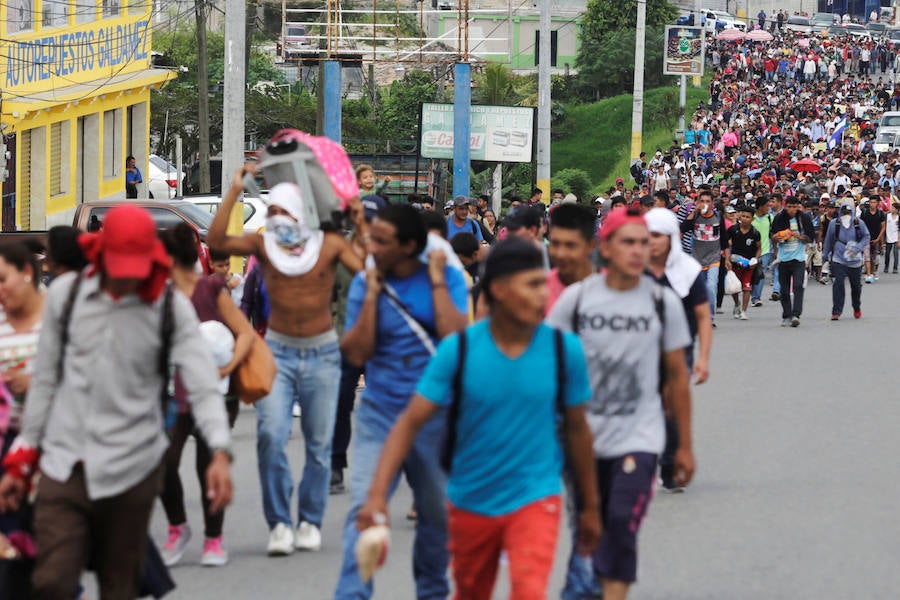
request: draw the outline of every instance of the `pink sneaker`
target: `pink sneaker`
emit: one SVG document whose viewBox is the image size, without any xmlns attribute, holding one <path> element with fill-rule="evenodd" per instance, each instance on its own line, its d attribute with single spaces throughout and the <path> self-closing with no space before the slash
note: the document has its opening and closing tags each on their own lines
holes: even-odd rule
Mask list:
<svg viewBox="0 0 900 600">
<path fill-rule="evenodd" d="M 169 533 L 168 539 L 161 552 L 164 563 L 167 567 L 175 566 L 182 558 L 188 543 L 191 538 L 191 530 L 188 523 L 176 526 L 170 525 L 168 529 Z"/>
<path fill-rule="evenodd" d="M 228 555 L 222 544 L 222 536 L 214 538 L 207 538 L 204 543 L 204 547 L 201 562 L 202 566 L 211 566 L 215 567 L 227 565 L 228 560 Z"/>
</svg>

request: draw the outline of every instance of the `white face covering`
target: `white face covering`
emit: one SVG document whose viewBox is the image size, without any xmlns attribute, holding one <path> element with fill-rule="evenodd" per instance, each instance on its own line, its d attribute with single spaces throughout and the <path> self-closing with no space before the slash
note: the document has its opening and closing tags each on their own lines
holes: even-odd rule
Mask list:
<svg viewBox="0 0 900 600">
<path fill-rule="evenodd" d="M 843 215 L 840 217 L 842 226 L 846 228 L 849 228 L 851 224 L 852 219 L 852 215 Z"/>
</svg>

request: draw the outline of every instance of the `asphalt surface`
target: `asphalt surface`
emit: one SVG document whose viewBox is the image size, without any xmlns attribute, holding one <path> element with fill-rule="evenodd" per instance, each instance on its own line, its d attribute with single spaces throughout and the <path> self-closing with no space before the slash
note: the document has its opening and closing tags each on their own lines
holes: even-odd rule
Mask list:
<svg viewBox="0 0 900 600">
<path fill-rule="evenodd" d="M 897 309 L 900 287 L 899 275 L 881 275 L 880 281 L 863 289 L 863 318 L 857 322 L 847 311 L 839 322 L 830 322 L 830 289 L 811 281 L 800 328 L 780 328 L 780 304 L 766 301 L 763 307 L 751 309 L 749 322 L 732 320 L 728 298 L 715 335 L 711 379 L 694 392 L 694 433 L 698 471 L 694 484 L 682 495 L 656 495 L 641 533 L 639 582 L 629 597 L 648 600 L 688 600 L 897 598 L 900 584 L 897 500 L 900 496 L 900 412 L 894 343 L 900 333 Z M 232 560 L 227 567 L 215 569 L 200 567 L 202 524 L 191 444 L 186 450 L 182 470 L 195 537 L 181 564 L 172 571 L 179 586 L 170 599 L 332 598 L 340 562 L 340 533 L 348 508 L 348 494 L 329 498 L 322 551 L 274 559 L 265 557 L 266 534 L 256 470 L 255 421 L 252 409 L 243 409 L 235 430 L 237 496 L 226 517 L 225 541 Z M 377 577 L 376 598 L 396 600 L 414 599 L 410 557 L 412 526 L 403 519 L 412 499 L 403 485 L 392 502 L 393 541 L 387 564 Z M 568 540 L 561 540 L 548 598 L 559 598 Z M 296 428 L 289 449 L 295 474 L 302 468 L 302 448 Z M 154 516 L 153 535 L 162 544 L 166 524 L 160 508 Z M 494 597 L 509 597 L 503 571 Z M 88 598 L 97 598 L 90 582 Z"/>
</svg>

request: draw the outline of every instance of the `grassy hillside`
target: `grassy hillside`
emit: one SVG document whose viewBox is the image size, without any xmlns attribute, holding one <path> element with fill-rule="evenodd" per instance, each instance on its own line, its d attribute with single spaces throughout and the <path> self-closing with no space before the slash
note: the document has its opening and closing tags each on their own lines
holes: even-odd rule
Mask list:
<svg viewBox="0 0 900 600">
<path fill-rule="evenodd" d="M 588 172 L 596 189 L 612 186 L 616 177 L 622 176 L 628 184 L 634 183 L 629 174 L 631 136 L 632 94 L 604 99 L 595 103 L 566 107 L 566 118 L 554 127 L 551 151 L 551 173 L 568 168 L 578 168 Z M 677 120 L 678 86 L 670 86 L 645 91 L 642 148 L 650 155 L 659 147 L 668 147 L 673 138 Z M 687 92 L 687 114 L 691 114 L 699 102 L 708 100 L 705 82 L 701 88 L 694 88 L 689 84 Z M 667 120 L 675 126 L 668 127 Z"/>
</svg>

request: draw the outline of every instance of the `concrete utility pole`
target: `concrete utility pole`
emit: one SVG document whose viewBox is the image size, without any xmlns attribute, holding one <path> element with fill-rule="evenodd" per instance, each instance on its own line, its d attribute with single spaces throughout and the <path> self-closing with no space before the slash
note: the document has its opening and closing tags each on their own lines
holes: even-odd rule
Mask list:
<svg viewBox="0 0 900 600">
<path fill-rule="evenodd" d="M 644 78 L 644 52 L 646 21 L 646 0 L 637 0 L 637 16 L 634 75 L 631 154 L 632 159 L 638 159 L 641 151 L 642 141 L 643 98 Z"/>
<path fill-rule="evenodd" d="M 245 95 L 246 84 L 245 57 L 247 52 L 246 43 L 246 4 L 244 0 L 226 0 L 224 76 L 222 172 L 222 194 L 226 192 L 236 171 L 244 163 Z M 233 210 L 228 230 L 229 234 L 238 235 L 243 231 L 243 203 L 238 202 Z M 242 262 L 233 260 L 232 268 L 240 268 Z"/>
<path fill-rule="evenodd" d="M 209 159 L 210 149 L 209 116 L 209 91 L 207 37 L 207 16 L 208 6 L 205 0 L 196 0 L 195 9 L 198 49 L 198 159 L 199 165 L 198 176 L 199 192 L 208 194 L 211 188 Z"/>
<path fill-rule="evenodd" d="M 542 197 L 545 203 L 549 203 L 550 195 L 551 160 L 551 51 L 551 0 L 538 0 L 540 4 L 539 51 L 538 112 L 537 163 L 536 184 L 543 192 Z"/>
</svg>

